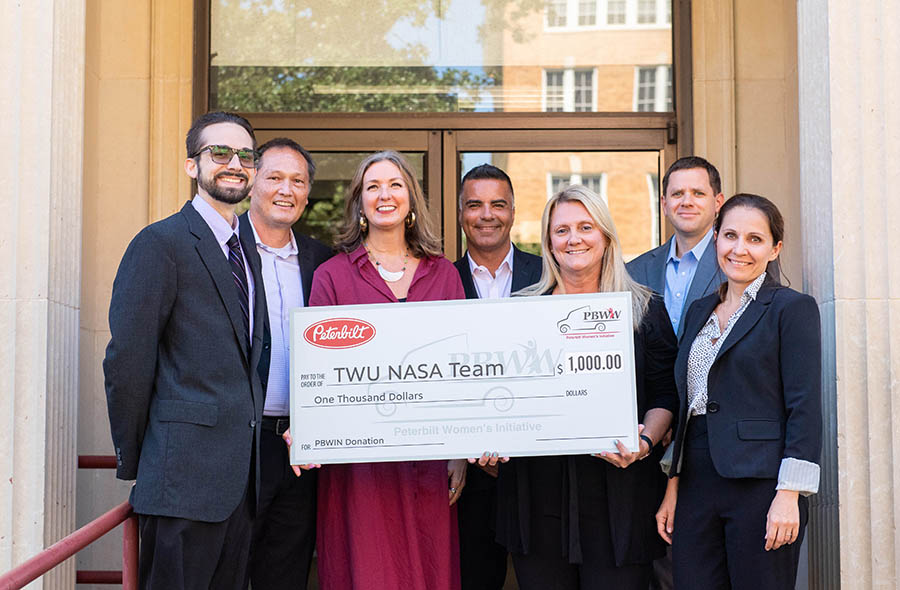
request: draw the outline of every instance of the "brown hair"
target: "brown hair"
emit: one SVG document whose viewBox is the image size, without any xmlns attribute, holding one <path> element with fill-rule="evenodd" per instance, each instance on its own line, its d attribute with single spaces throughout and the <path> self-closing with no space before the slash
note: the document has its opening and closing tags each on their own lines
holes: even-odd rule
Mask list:
<svg viewBox="0 0 900 590">
<path fill-rule="evenodd" d="M 345 201 L 345 212 L 335 239 L 335 250 L 348 253 L 356 250 L 365 239 L 365 234 L 360 226 L 362 203 L 363 177 L 368 168 L 377 162 L 388 161 L 397 166 L 408 189 L 410 212 L 415 215 L 415 223 L 405 229 L 405 237 L 410 250 L 416 257 L 437 256 L 442 255 L 442 244 L 428 215 L 423 192 L 408 161 L 398 152 L 390 150 L 372 154 L 360 163 L 351 181 Z"/>
</svg>

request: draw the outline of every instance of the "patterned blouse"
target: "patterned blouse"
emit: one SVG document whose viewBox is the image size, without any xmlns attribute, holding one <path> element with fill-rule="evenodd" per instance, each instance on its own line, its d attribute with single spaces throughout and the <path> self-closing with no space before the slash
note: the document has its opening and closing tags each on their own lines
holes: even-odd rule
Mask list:
<svg viewBox="0 0 900 590">
<path fill-rule="evenodd" d="M 714 310 L 692 343 L 688 359 L 687 378 L 687 393 L 689 412 L 692 416 L 706 414 L 708 395 L 707 389 L 709 372 L 714 361 L 723 343 L 740 317 L 755 298 L 766 276 L 764 272 L 747 287 L 741 296 L 740 305 L 728 320 L 724 331 L 720 331 L 719 320 Z"/>
</svg>

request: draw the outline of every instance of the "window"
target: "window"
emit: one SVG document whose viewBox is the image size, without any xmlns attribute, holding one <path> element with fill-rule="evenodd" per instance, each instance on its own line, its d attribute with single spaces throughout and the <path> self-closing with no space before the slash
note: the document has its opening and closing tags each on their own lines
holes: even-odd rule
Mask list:
<svg viewBox="0 0 900 590">
<path fill-rule="evenodd" d="M 595 91 L 594 84 L 595 80 L 594 69 L 544 70 L 544 93 L 543 100 L 545 112 L 592 112 L 596 110 Z"/>
<path fill-rule="evenodd" d="M 635 110 L 639 112 L 665 112 L 673 110 L 672 95 L 672 75 L 671 66 L 663 65 L 661 66 L 639 67 L 636 70 L 635 99 Z"/>
<path fill-rule="evenodd" d="M 583 71 L 575 71 L 574 100 L 574 111 L 579 112 L 588 112 L 593 111 L 593 70 L 585 70 Z"/>
<path fill-rule="evenodd" d="M 552 174 L 550 178 L 550 185 L 549 189 L 548 200 L 554 195 L 562 190 L 571 184 L 569 175 L 562 175 Z"/>
<path fill-rule="evenodd" d="M 586 174 L 574 173 L 569 174 L 563 173 L 550 173 L 548 181 L 548 200 L 554 195 L 572 184 L 580 184 L 586 187 L 601 197 L 608 204 L 606 182 L 606 174 L 601 172 L 599 173 Z"/>
<path fill-rule="evenodd" d="M 660 196 L 659 173 L 648 173 L 646 176 L 649 198 L 649 218 L 651 222 L 651 236 L 659 236 L 660 226 L 659 212 L 660 202 Z"/>
<path fill-rule="evenodd" d="M 547 4 L 546 14 L 547 24 L 547 28 L 565 27 L 567 24 L 567 8 L 568 0 L 549 0 Z"/>
<path fill-rule="evenodd" d="M 594 26 L 597 21 L 597 7 L 596 0 L 579 0 L 578 25 L 581 26 Z"/>
<path fill-rule="evenodd" d="M 626 22 L 626 0 L 608 0 L 607 5 L 607 25 L 624 25 Z"/>
<path fill-rule="evenodd" d="M 564 109 L 564 70 L 545 70 L 545 112 L 562 112 Z"/>
<path fill-rule="evenodd" d="M 637 13 L 637 24 L 655 24 L 657 21 L 657 0 L 638 0 Z"/>
</svg>

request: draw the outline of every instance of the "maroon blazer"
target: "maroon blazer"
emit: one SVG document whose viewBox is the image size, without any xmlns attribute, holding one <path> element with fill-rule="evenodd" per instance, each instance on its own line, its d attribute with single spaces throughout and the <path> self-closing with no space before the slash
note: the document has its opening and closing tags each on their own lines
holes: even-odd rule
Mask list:
<svg viewBox="0 0 900 590">
<path fill-rule="evenodd" d="M 309 305 L 316 306 L 398 302 L 396 298 L 369 260 L 364 247 L 360 246 L 351 253 L 340 253 L 318 267 L 314 275 Z M 443 256 L 423 258 L 416 269 L 407 296 L 408 302 L 456 299 L 464 299 L 465 295 L 458 272 L 450 261 Z"/>
</svg>

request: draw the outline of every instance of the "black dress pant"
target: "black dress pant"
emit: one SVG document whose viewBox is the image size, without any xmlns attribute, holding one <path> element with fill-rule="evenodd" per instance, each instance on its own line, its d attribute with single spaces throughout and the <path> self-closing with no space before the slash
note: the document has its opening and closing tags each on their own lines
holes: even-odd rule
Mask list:
<svg viewBox="0 0 900 590">
<path fill-rule="evenodd" d="M 252 515 L 249 495 L 247 491 L 233 513 L 223 522 L 211 523 L 163 516 L 139 515 L 140 546 L 139 553 L 139 587 L 146 590 L 239 590 L 243 588 L 248 562 L 252 522 Z"/>
<path fill-rule="evenodd" d="M 615 566 L 615 551 L 609 517 L 609 502 L 606 469 L 591 469 L 586 467 L 599 459 L 580 455 L 573 460 L 583 468 L 578 471 L 578 523 L 583 563 L 574 564 L 562 555 L 562 547 L 568 536 L 568 527 L 562 507 L 565 494 L 562 487 L 541 488 L 540 481 L 563 481 L 565 460 L 555 457 L 531 457 L 530 464 L 531 490 L 541 490 L 531 496 L 529 554 L 512 553 L 513 563 L 520 590 L 648 590 L 652 572 L 651 563 Z"/>
<path fill-rule="evenodd" d="M 647 564 L 630 565 L 619 567 L 611 566 L 587 560 L 582 564 L 569 564 L 566 558 L 542 555 L 513 553 L 512 557 L 518 583 L 520 590 L 646 590 L 649 586 L 651 574 L 651 566 Z"/>
<path fill-rule="evenodd" d="M 507 570 L 507 550 L 495 541 L 496 503 L 496 478 L 489 475 L 477 465 L 468 465 L 466 487 L 457 504 L 460 542 L 461 590 L 501 590 L 505 581 Z"/>
<path fill-rule="evenodd" d="M 676 590 L 794 590 L 800 550 L 808 517 L 807 499 L 799 497 L 800 530 L 797 540 L 776 550 L 765 551 L 766 516 L 776 492 L 776 479 L 730 479 L 719 476 L 710 458 L 705 416 L 691 417 L 686 435 L 676 508 L 673 541 L 674 582 Z"/>
<path fill-rule="evenodd" d="M 265 428 L 261 431 L 260 452 L 260 492 L 256 518 L 253 524 L 249 574 L 252 590 L 304 590 L 307 586 L 316 535 L 316 500 L 317 474 L 316 470 L 304 471 L 300 477 L 295 476 L 289 464 L 288 448 L 279 434 Z"/>
</svg>

